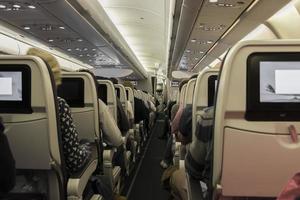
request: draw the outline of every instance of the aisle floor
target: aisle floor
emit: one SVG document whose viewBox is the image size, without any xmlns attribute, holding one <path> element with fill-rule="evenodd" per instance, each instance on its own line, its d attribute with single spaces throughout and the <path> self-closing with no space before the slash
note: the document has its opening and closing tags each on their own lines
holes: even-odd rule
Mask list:
<svg viewBox="0 0 300 200">
<path fill-rule="evenodd" d="M 143 160 L 141 161 L 141 165 L 131 188 L 131 189 L 128 193 L 128 200 L 169 200 L 169 192 L 163 189 L 161 185 L 160 180 L 163 170 L 159 164 L 163 157 L 164 152 L 166 144 L 166 140 L 161 140 L 157 138 L 162 134 L 163 128 L 163 120 L 157 120 L 150 138 L 149 144 L 146 150 Z"/>
</svg>

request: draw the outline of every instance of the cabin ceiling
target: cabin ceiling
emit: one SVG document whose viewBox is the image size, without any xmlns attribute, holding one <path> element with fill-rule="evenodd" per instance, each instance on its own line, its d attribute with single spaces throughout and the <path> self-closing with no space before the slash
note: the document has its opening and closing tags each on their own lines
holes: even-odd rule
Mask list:
<svg viewBox="0 0 300 200">
<path fill-rule="evenodd" d="M 162 70 L 166 72 L 168 45 L 170 30 L 169 31 L 170 19 L 169 14 L 172 7 L 171 5 L 174 0 L 98 0 L 114 24 L 136 56 L 145 69 L 149 72 L 153 72 L 157 73 L 157 71 Z"/>
<path fill-rule="evenodd" d="M 176 38 L 174 42 L 174 51 L 172 55 L 168 70 L 168 76 L 171 77 L 172 71 L 181 70 L 179 71 L 197 72 L 207 66 L 212 62 L 217 59 L 233 45 L 244 37 L 248 33 L 260 24 L 264 22 L 277 11 L 289 2 L 289 0 L 282 0 L 276 1 L 276 4 L 270 4 L 270 0 L 220 0 L 214 1 L 208 0 L 202 1 L 202 5 L 198 3 L 197 9 L 190 9 L 199 0 L 184 0 L 178 27 L 177 32 L 177 36 L 181 36 L 181 38 Z M 182 29 L 188 18 L 191 24 L 192 22 L 192 27 L 190 30 Z"/>
<path fill-rule="evenodd" d="M 109 42 L 86 21 L 82 17 L 66 0 L 24 0 L 20 1 L 14 0 L 0 0 L 0 20 L 8 25 L 13 27 L 21 34 L 25 36 L 42 42 L 51 48 L 56 49 L 72 57 L 92 66 L 97 69 L 100 68 L 119 69 L 131 69 L 135 72 L 129 76 L 125 77 L 127 79 L 136 80 L 144 78 L 143 74 L 134 68 L 128 59 L 121 55 L 113 46 L 110 42 Z"/>
</svg>

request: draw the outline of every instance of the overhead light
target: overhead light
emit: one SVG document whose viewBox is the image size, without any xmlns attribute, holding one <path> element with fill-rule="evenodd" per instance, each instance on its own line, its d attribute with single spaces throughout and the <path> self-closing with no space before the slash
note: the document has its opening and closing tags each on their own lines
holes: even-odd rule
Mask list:
<svg viewBox="0 0 300 200">
<path fill-rule="evenodd" d="M 63 26 L 59 26 L 59 29 L 64 30 L 66 28 Z"/>
<path fill-rule="evenodd" d="M 75 50 L 78 51 L 80 51 L 80 48 L 77 47 Z"/>
<path fill-rule="evenodd" d="M 219 1 L 217 0 L 209 0 L 210 3 L 217 3 Z"/>
<path fill-rule="evenodd" d="M 198 53 L 202 54 L 205 52 L 201 51 Z"/>
<path fill-rule="evenodd" d="M 73 50 L 70 48 L 68 48 L 67 51 L 69 51 L 69 52 Z"/>
<path fill-rule="evenodd" d="M 90 57 L 90 54 L 85 55 L 88 57 Z"/>
<path fill-rule="evenodd" d="M 92 51 L 96 51 L 95 47 L 94 49 L 93 47 Z"/>
<path fill-rule="evenodd" d="M 28 5 L 27 7 L 31 9 L 35 9 L 36 7 L 33 5 Z"/>
<path fill-rule="evenodd" d="M 189 53 L 192 51 L 188 49 L 187 48 L 186 52 Z"/>
<path fill-rule="evenodd" d="M 81 42 L 84 41 L 80 38 L 76 40 L 79 42 Z"/>
<path fill-rule="evenodd" d="M 195 57 L 195 60 L 199 60 L 199 58 L 197 57 Z"/>
<path fill-rule="evenodd" d="M 24 30 L 28 30 L 32 29 L 28 26 L 24 26 L 24 28 L 23 26 Z"/>
<path fill-rule="evenodd" d="M 87 48 L 83 48 L 83 51 L 87 51 L 89 49 Z"/>
<path fill-rule="evenodd" d="M 81 55 L 80 53 L 79 57 L 83 57 L 82 53 Z"/>
<path fill-rule="evenodd" d="M 194 43 L 198 40 L 195 39 L 191 39 L 191 42 Z"/>
<path fill-rule="evenodd" d="M 7 7 L 5 5 L 1 4 L 0 5 L 0 9 L 5 9 Z"/>
<path fill-rule="evenodd" d="M 212 40 L 208 40 L 207 43 L 208 44 L 212 44 L 214 42 Z"/>
<path fill-rule="evenodd" d="M 17 4 L 15 4 L 11 7 L 16 8 L 21 8 L 21 6 Z"/>
<path fill-rule="evenodd" d="M 90 62 L 92 62 L 91 58 L 89 61 Z"/>
<path fill-rule="evenodd" d="M 52 39 L 48 39 L 48 42 L 53 42 L 55 40 Z"/>
</svg>

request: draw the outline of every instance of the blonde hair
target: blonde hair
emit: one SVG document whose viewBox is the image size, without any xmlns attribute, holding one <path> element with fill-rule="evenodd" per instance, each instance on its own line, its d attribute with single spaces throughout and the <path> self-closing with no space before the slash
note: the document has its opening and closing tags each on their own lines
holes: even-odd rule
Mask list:
<svg viewBox="0 0 300 200">
<path fill-rule="evenodd" d="M 39 57 L 50 67 L 54 77 L 55 81 L 55 82 L 57 86 L 61 84 L 61 71 L 60 66 L 57 60 L 54 56 L 47 52 L 41 49 L 36 48 L 32 48 L 27 51 L 27 55 L 30 55 Z"/>
</svg>

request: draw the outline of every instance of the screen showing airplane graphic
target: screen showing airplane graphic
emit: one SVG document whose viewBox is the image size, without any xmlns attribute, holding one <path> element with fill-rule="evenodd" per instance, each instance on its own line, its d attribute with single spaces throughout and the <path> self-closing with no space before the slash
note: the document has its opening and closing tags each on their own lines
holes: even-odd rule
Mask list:
<svg viewBox="0 0 300 200">
<path fill-rule="evenodd" d="M 300 102 L 300 62 L 289 62 L 285 61 L 283 62 L 260 62 L 260 102 L 273 103 L 271 102 L 278 103 L 282 102 L 285 103 L 291 102 L 296 103 Z"/>
</svg>

